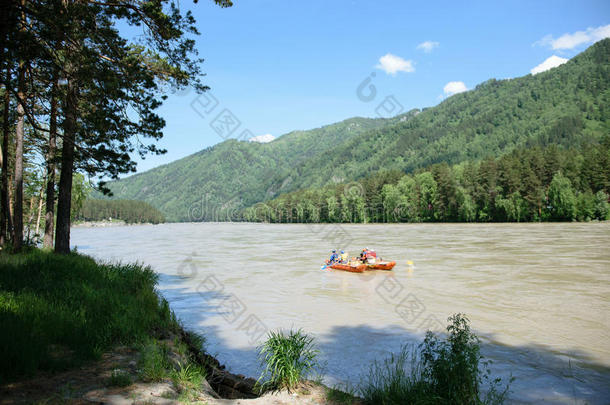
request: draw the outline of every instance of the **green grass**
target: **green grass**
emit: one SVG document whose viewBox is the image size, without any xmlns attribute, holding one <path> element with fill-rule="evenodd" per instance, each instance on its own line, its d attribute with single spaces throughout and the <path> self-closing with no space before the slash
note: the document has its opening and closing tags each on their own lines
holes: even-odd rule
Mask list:
<svg viewBox="0 0 610 405">
<path fill-rule="evenodd" d="M 151 269 L 137 264 L 99 264 L 89 257 L 78 254 L 60 255 L 33 249 L 18 255 L 0 254 L 0 323 L 2 330 L 0 337 L 0 381 L 12 380 L 44 370 L 66 369 L 85 360 L 99 358 L 104 351 L 117 344 L 130 344 L 142 342 L 159 331 L 176 330 L 177 323 L 166 301 L 160 298 L 155 290 L 157 277 Z"/>
<path fill-rule="evenodd" d="M 290 390 L 294 388 L 310 374 L 318 365 L 316 360 L 318 352 L 315 348 L 314 339 L 300 330 L 292 331 L 286 333 L 282 331 L 273 332 L 269 332 L 267 341 L 259 348 L 259 354 L 264 370 L 258 381 L 260 391 L 286 388 Z"/>
<path fill-rule="evenodd" d="M 326 400 L 331 403 L 334 404 L 350 405 L 358 401 L 355 388 L 348 384 L 343 385 L 338 385 L 328 389 L 326 392 Z"/>
<path fill-rule="evenodd" d="M 140 346 L 140 356 L 138 362 L 138 369 L 140 379 L 146 382 L 155 382 L 160 381 L 167 376 L 171 366 L 169 358 L 169 347 L 165 344 L 153 339 L 151 339 Z"/>
<path fill-rule="evenodd" d="M 413 403 L 411 404 L 424 403 L 420 399 L 429 396 L 427 384 L 422 383 L 422 377 L 421 370 L 415 357 L 406 345 L 404 346 L 398 354 L 391 354 L 388 358 L 381 361 L 375 361 L 370 368 L 369 373 L 359 389 L 361 395 L 367 403 L 374 404 L 390 404 Z"/>
<path fill-rule="evenodd" d="M 191 345 L 200 350 L 203 350 L 203 348 L 206 342 L 206 338 L 202 335 L 192 331 L 187 331 L 186 333 L 188 337 L 188 339 Z"/>
<path fill-rule="evenodd" d="M 507 399 L 511 379 L 506 385 L 502 385 L 502 379 L 491 379 L 488 367 L 489 363 L 481 357 L 479 339 L 471 332 L 468 319 L 459 313 L 449 318 L 450 323 L 447 329 L 447 337 L 443 338 L 429 332 L 417 351 L 406 346 L 398 353 L 381 362 L 374 362 L 365 381 L 361 384 L 360 392 L 366 403 L 387 405 L 394 404 L 501 404 Z"/>
<path fill-rule="evenodd" d="M 123 370 L 117 369 L 113 370 L 109 378 L 108 377 L 107 385 L 111 387 L 126 387 L 132 384 L 132 379 L 129 373 Z"/>
<path fill-rule="evenodd" d="M 170 373 L 171 380 L 175 388 L 179 394 L 179 402 L 191 402 L 196 400 L 199 396 L 199 392 L 206 377 L 206 371 L 200 366 L 194 363 L 190 363 L 185 365 L 181 365 Z"/>
</svg>

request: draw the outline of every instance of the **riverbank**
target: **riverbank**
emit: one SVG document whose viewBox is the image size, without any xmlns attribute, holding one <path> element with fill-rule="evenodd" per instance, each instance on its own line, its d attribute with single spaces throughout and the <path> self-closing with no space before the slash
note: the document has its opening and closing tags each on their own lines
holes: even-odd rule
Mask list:
<svg viewBox="0 0 610 405">
<path fill-rule="evenodd" d="M 0 323 L 4 327 L 0 339 L 0 404 L 35 403 L 113 403 L 117 404 L 232 403 L 329 403 L 326 398 L 329 389 L 322 385 L 308 382 L 294 392 L 281 391 L 259 397 L 254 390 L 256 380 L 229 373 L 215 358 L 203 352 L 204 339 L 183 329 L 169 308 L 167 301 L 158 295 L 155 289 L 158 276 L 147 266 L 97 263 L 89 257 L 73 253 L 63 256 L 34 249 L 18 255 L 0 254 Z"/>
<path fill-rule="evenodd" d="M 101 221 L 77 221 L 72 224 L 71 227 L 78 228 L 104 227 L 126 226 L 128 224 L 122 220 L 103 220 Z"/>
<path fill-rule="evenodd" d="M 168 336 L 164 339 L 159 339 L 148 349 L 132 346 L 118 346 L 104 353 L 99 360 L 91 361 L 66 371 L 53 373 L 43 371 L 34 377 L 0 385 L 0 404 L 79 404 L 86 403 L 109 404 L 156 404 L 161 405 L 184 404 L 334 404 L 339 402 L 327 399 L 330 391 L 342 398 L 347 398 L 349 394 L 341 393 L 314 382 L 306 382 L 298 389 L 291 392 L 284 390 L 259 396 L 254 391 L 255 380 L 227 372 L 217 360 L 195 347 L 188 345 L 189 337 L 183 330 L 180 334 Z M 164 370 L 157 370 L 159 377 L 144 376 L 141 367 L 142 358 L 146 356 L 152 346 L 167 348 L 166 357 L 170 359 Z M 340 402 L 358 404 L 358 400 Z"/>
</svg>

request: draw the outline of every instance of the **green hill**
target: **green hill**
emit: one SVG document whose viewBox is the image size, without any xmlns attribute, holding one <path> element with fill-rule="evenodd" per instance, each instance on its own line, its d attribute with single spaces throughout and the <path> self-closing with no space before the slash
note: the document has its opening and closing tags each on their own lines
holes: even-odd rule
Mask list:
<svg viewBox="0 0 610 405">
<path fill-rule="evenodd" d="M 170 221 L 201 220 L 219 220 L 234 215 L 236 211 L 260 201 L 270 200 L 283 193 L 368 177 L 379 171 L 395 170 L 406 173 L 441 162 L 452 164 L 501 156 L 514 150 L 538 146 L 573 147 L 598 142 L 604 134 L 610 133 L 610 90 L 610 38 L 597 43 L 565 64 L 540 74 L 505 80 L 488 80 L 470 91 L 452 96 L 437 106 L 420 112 L 416 110 L 389 120 L 356 118 L 310 131 L 298 131 L 287 134 L 268 144 L 260 144 L 230 140 L 167 165 L 109 184 L 116 197 L 143 200 L 160 209 Z"/>
<path fill-rule="evenodd" d="M 361 133 L 387 125 L 392 125 L 416 113 L 411 112 L 389 119 L 352 118 L 338 123 L 307 131 L 294 131 L 266 144 L 230 139 L 172 163 L 108 184 L 115 198 L 142 200 L 161 210 L 169 221 L 223 220 L 237 211 L 256 202 L 276 197 L 282 192 L 294 190 L 287 179 L 291 169 L 314 157 L 324 155 L 334 147 Z"/>
</svg>

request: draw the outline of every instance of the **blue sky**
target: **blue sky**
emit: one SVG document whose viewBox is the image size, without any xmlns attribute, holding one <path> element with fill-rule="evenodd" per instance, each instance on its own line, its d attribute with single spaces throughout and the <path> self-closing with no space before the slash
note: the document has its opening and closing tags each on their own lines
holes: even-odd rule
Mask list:
<svg viewBox="0 0 610 405">
<path fill-rule="evenodd" d="M 160 146 L 169 150 L 166 155 L 138 160 L 138 172 L 175 160 L 222 141 L 227 132 L 219 134 L 210 126 L 214 118 L 227 110 L 239 121 L 239 127 L 229 136 L 238 138 L 246 128 L 254 135 L 271 134 L 276 137 L 293 130 L 314 128 L 355 116 L 375 117 L 377 107 L 389 96 L 394 96 L 394 111 L 433 106 L 453 92 L 471 88 L 490 78 L 504 79 L 525 75 L 551 57 L 547 64 L 557 64 L 577 54 L 598 39 L 610 35 L 610 1 L 523 1 L 421 2 L 349 0 L 343 1 L 235 0 L 232 8 L 220 9 L 210 0 L 200 0 L 196 5 L 189 0 L 180 0 L 180 8 L 193 10 L 201 34 L 197 39 L 197 47 L 204 60 L 205 83 L 211 87 L 211 97 L 200 99 L 191 91 L 172 94 L 158 113 L 168 122 Z M 377 91 L 369 102 L 357 96 L 358 86 L 367 78 Z"/>
</svg>

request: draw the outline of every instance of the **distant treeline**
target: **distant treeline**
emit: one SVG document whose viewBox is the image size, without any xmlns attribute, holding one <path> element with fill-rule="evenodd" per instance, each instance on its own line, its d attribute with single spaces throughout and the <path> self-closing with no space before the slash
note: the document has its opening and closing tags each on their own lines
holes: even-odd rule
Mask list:
<svg viewBox="0 0 610 405">
<path fill-rule="evenodd" d="M 156 224 L 165 222 L 165 217 L 161 212 L 146 202 L 134 200 L 115 200 L 93 199 L 86 199 L 76 217 L 77 220 L 88 221 L 115 220 L 122 220 L 128 223 L 149 223 Z"/>
<path fill-rule="evenodd" d="M 610 136 L 606 136 L 600 144 L 591 144 L 577 150 L 561 148 L 557 146 L 522 148 L 498 158 L 490 158 L 477 162 L 465 162 L 457 165 L 437 164 L 410 174 L 393 171 L 379 173 L 356 182 L 303 190 L 282 195 L 274 200 L 257 204 L 242 211 L 238 220 L 262 222 L 335 222 L 354 223 L 377 222 L 462 222 L 582 221 L 608 219 L 610 212 L 608 200 L 610 192 Z"/>
</svg>

